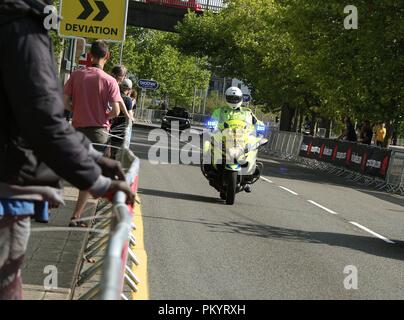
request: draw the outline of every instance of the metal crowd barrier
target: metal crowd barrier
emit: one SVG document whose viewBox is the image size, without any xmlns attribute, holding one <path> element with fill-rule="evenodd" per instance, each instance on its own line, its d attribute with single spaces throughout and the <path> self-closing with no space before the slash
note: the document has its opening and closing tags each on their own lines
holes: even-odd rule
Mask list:
<svg viewBox="0 0 404 320">
<path fill-rule="evenodd" d="M 298 133 L 290 132 L 279 131 L 273 128 L 269 128 L 267 135 L 269 142 L 263 150 L 264 154 L 273 155 L 282 158 L 290 160 L 298 160 L 299 153 L 301 144 L 303 139 L 303 135 Z"/>
<path fill-rule="evenodd" d="M 79 298 L 82 300 L 97 299 L 108 300 L 130 300 L 123 293 L 124 285 L 127 285 L 131 291 L 136 292 L 139 281 L 129 266 L 133 263 L 139 265 L 139 260 L 129 246 L 135 245 L 135 240 L 131 233 L 135 227 L 132 222 L 133 214 L 133 205 L 126 205 L 126 195 L 122 192 L 117 192 L 112 201 L 112 209 L 110 203 L 104 200 L 100 201 L 96 213 L 89 238 L 89 244 L 84 252 L 86 261 L 98 256 L 98 261 L 91 265 L 88 269 L 81 273 L 78 280 L 76 289 L 87 283 L 97 275 L 101 276 L 99 282 Z M 125 129 L 125 134 L 122 145 L 117 154 L 116 157 L 121 163 L 126 172 L 126 180 L 131 186 L 132 191 L 136 193 L 138 185 L 139 159 L 135 157 L 130 148 L 133 124 L 130 120 Z"/>
<path fill-rule="evenodd" d="M 386 183 L 380 187 L 384 187 L 387 191 L 396 193 L 399 192 L 402 196 L 404 193 L 404 149 L 402 150 L 393 149 L 391 159 L 389 170 L 387 176 Z"/>
<path fill-rule="evenodd" d="M 367 186 L 371 186 L 379 190 L 404 195 L 404 149 L 396 148 L 392 148 L 392 153 L 389 167 L 385 181 L 380 178 L 370 177 L 357 172 L 354 172 L 348 169 L 335 166 L 325 162 L 321 162 L 314 159 L 304 158 L 299 156 L 301 146 L 303 139 L 303 134 L 299 133 L 280 131 L 274 128 L 269 128 L 267 135 L 269 142 L 262 151 L 264 155 L 273 156 L 296 162 L 306 167 L 343 177 Z"/>
<path fill-rule="evenodd" d="M 136 110 L 136 111 L 134 115 L 136 122 L 141 122 L 149 124 L 158 123 L 160 123 L 164 113 L 164 111 L 156 109 L 146 109 L 142 110 Z"/>
</svg>

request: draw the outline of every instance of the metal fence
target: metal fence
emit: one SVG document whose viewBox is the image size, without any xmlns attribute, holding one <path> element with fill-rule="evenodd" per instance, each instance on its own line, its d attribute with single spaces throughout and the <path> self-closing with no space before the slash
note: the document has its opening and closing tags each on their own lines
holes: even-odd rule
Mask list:
<svg viewBox="0 0 404 320">
<path fill-rule="evenodd" d="M 267 136 L 269 142 L 262 151 L 262 155 L 273 156 L 288 160 L 291 160 L 303 166 L 331 174 L 337 175 L 362 184 L 367 186 L 371 186 L 379 190 L 383 190 L 388 192 L 395 193 L 404 194 L 404 149 L 396 148 L 392 148 L 392 154 L 388 171 L 385 181 L 379 178 L 371 177 L 350 170 L 345 168 L 338 167 L 328 163 L 318 161 L 314 159 L 303 158 L 299 156 L 301 146 L 303 139 L 303 133 L 287 132 L 280 131 L 274 128 L 269 128 Z"/>
<path fill-rule="evenodd" d="M 126 204 L 126 195 L 122 192 L 117 192 L 112 200 L 112 204 L 106 200 L 99 201 L 96 214 L 91 230 L 87 247 L 84 253 L 86 261 L 97 256 L 98 261 L 93 264 L 86 270 L 80 274 L 76 288 L 80 287 L 87 283 L 97 275 L 100 276 L 100 280 L 85 293 L 80 298 L 80 300 L 99 299 L 106 300 L 128 300 L 128 297 L 123 294 L 123 290 L 125 283 L 130 289 L 130 291 L 137 291 L 137 286 L 140 282 L 129 266 L 133 263 L 138 266 L 139 261 L 130 246 L 135 244 L 135 240 L 132 235 L 132 231 L 135 227 L 132 222 L 133 216 L 133 207 Z M 130 120 L 125 129 L 125 135 L 116 157 L 120 161 L 126 172 L 126 180 L 131 186 L 132 191 L 136 194 L 138 185 L 139 159 L 135 157 L 130 148 L 133 124 Z"/>
</svg>

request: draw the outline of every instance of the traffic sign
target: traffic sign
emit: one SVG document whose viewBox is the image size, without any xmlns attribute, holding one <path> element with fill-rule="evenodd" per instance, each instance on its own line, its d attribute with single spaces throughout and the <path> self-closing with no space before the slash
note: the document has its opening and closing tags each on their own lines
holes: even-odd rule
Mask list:
<svg viewBox="0 0 404 320">
<path fill-rule="evenodd" d="M 243 94 L 243 102 L 245 102 L 246 103 L 251 101 L 251 96 L 248 94 Z"/>
<path fill-rule="evenodd" d="M 92 59 L 91 54 L 92 53 L 88 52 L 80 56 L 79 63 L 80 66 L 85 67 L 91 67 L 92 63 Z"/>
<path fill-rule="evenodd" d="M 114 41 L 124 41 L 126 30 L 127 4 L 127 0 L 63 0 L 61 4 L 60 14 L 62 18 L 59 27 L 59 35 L 65 37 L 73 37 L 90 38 Z"/>
<path fill-rule="evenodd" d="M 138 81 L 138 87 L 143 88 L 141 89 L 156 90 L 159 88 L 159 83 L 153 80 L 146 80 L 142 79 Z"/>
</svg>

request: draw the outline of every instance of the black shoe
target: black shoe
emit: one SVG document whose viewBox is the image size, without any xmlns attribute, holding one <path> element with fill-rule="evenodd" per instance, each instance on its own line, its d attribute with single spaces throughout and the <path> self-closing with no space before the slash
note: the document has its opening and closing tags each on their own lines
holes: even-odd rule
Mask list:
<svg viewBox="0 0 404 320">
<path fill-rule="evenodd" d="M 244 188 L 244 191 L 247 193 L 251 193 L 252 192 L 252 188 L 250 184 L 246 184 Z"/>
</svg>

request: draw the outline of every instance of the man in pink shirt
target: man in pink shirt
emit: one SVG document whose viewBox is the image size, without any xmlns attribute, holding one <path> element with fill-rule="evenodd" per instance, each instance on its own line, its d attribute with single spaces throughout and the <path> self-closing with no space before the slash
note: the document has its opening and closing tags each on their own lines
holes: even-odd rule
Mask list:
<svg viewBox="0 0 404 320">
<path fill-rule="evenodd" d="M 81 132 L 88 137 L 91 142 L 95 144 L 95 148 L 102 152 L 106 151 L 108 139 L 108 132 L 110 128 L 110 119 L 117 117 L 120 112 L 120 104 L 122 101 L 118 84 L 115 79 L 102 70 L 109 58 L 109 52 L 107 44 L 103 41 L 96 41 L 92 44 L 91 51 L 93 65 L 91 67 L 74 71 L 65 86 L 64 91 L 64 100 L 66 109 L 73 112 L 72 125 L 76 130 Z M 89 197 L 89 193 L 84 191 L 80 191 L 75 210 L 73 214 L 70 226 L 79 227 L 88 227 L 85 223 L 78 222 Z"/>
</svg>

